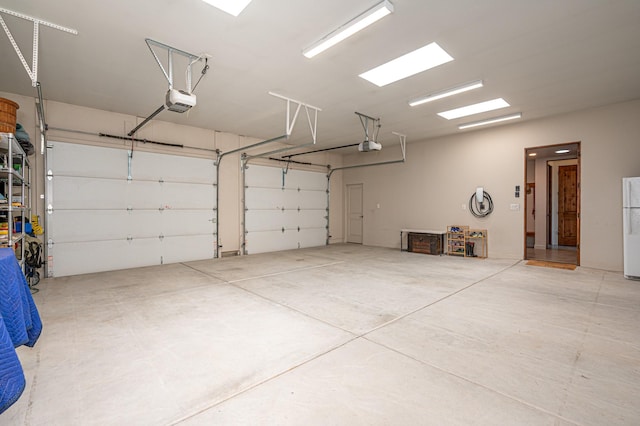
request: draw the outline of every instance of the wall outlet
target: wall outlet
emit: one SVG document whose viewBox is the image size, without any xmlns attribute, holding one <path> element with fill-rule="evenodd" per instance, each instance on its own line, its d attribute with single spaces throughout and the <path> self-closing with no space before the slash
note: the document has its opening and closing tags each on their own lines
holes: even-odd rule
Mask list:
<svg viewBox="0 0 640 426">
<path fill-rule="evenodd" d="M 515 211 L 519 211 L 520 209 L 520 204 L 511 204 L 510 206 L 510 210 Z"/>
</svg>

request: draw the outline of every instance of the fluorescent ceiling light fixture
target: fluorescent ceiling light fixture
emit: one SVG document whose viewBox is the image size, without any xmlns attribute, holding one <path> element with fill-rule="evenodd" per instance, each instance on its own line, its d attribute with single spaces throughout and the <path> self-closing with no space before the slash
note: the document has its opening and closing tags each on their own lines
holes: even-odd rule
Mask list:
<svg viewBox="0 0 640 426">
<path fill-rule="evenodd" d="M 533 157 L 537 156 L 537 153 L 529 153 L 528 156 Z"/>
<path fill-rule="evenodd" d="M 568 149 L 563 149 L 555 151 L 556 154 L 564 154 L 572 152 Z"/>
<path fill-rule="evenodd" d="M 465 92 L 478 88 L 483 87 L 483 81 L 479 80 L 464 85 L 458 86 L 434 93 L 424 97 L 414 100 L 409 103 L 410 106 L 416 106 L 433 101 Z"/>
<path fill-rule="evenodd" d="M 436 43 L 434 42 L 406 54 L 366 72 L 358 76 L 365 79 L 380 87 L 411 76 L 435 67 L 453 60 L 453 58 Z"/>
<path fill-rule="evenodd" d="M 379 3 L 327 35 L 302 52 L 305 57 L 311 58 L 349 37 L 386 16 L 394 11 L 393 5 L 387 0 Z"/>
<path fill-rule="evenodd" d="M 252 0 L 202 0 L 205 2 L 223 11 L 236 17 L 240 14 L 251 1 Z"/>
<path fill-rule="evenodd" d="M 492 124 L 500 122 L 512 120 L 514 119 L 518 119 L 522 117 L 522 113 L 510 114 L 512 115 L 503 116 L 476 122 L 459 125 L 458 128 L 461 130 L 484 125 Z"/>
<path fill-rule="evenodd" d="M 438 115 L 449 120 L 463 117 L 480 113 L 494 110 L 510 106 L 505 100 L 501 98 L 495 99 L 467 106 L 458 108 L 451 110 L 438 113 Z"/>
</svg>

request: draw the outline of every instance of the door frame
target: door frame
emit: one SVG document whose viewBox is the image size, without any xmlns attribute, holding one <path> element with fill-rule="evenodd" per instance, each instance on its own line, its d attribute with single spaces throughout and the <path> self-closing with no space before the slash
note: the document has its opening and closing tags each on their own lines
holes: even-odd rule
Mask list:
<svg viewBox="0 0 640 426">
<path fill-rule="evenodd" d="M 576 145 L 577 175 L 577 228 L 576 251 L 576 265 L 580 267 L 581 241 L 581 141 L 570 142 L 558 144 L 544 145 L 524 148 L 524 182 L 527 183 L 528 161 L 528 152 L 538 150 L 538 151 L 566 147 L 572 145 Z M 525 207 L 523 214 L 523 233 L 524 237 L 523 246 L 523 259 L 528 259 L 527 254 L 527 246 L 526 242 L 527 234 L 527 213 L 528 209 L 527 198 L 525 195 L 524 200 Z M 545 216 L 547 233 L 547 247 L 551 239 L 549 235 L 551 231 L 550 217 L 548 216 L 550 207 L 550 203 L 547 201 Z M 546 199 L 548 200 L 550 196 L 550 191 L 548 188 Z M 547 186 L 550 185 L 550 179 L 547 177 Z M 546 173 L 549 173 L 548 169 L 546 164 Z M 550 160 L 548 157 L 544 160 Z"/>
<path fill-rule="evenodd" d="M 364 213 L 364 187 L 363 183 L 352 183 L 350 184 L 346 184 L 345 189 L 345 220 L 346 224 L 345 229 L 345 243 L 350 243 L 349 239 L 350 231 L 350 187 L 361 187 L 361 211 L 362 215 L 361 218 L 361 243 L 352 243 L 355 244 L 363 244 L 364 238 L 364 225 L 363 221 Z"/>
</svg>

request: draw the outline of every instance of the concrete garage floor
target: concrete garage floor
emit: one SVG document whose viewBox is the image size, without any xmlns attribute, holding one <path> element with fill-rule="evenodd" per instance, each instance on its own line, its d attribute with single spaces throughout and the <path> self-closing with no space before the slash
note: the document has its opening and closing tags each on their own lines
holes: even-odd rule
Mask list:
<svg viewBox="0 0 640 426">
<path fill-rule="evenodd" d="M 43 334 L 34 349 L 18 348 L 29 384 L 20 400 L 0 417 L 1 425 L 329 425 L 608 425 L 640 425 L 640 282 L 627 281 L 620 274 L 582 268 L 572 271 L 530 266 L 512 260 L 439 257 L 350 245 L 336 246 L 44 280 L 35 299 L 44 322 Z"/>
</svg>

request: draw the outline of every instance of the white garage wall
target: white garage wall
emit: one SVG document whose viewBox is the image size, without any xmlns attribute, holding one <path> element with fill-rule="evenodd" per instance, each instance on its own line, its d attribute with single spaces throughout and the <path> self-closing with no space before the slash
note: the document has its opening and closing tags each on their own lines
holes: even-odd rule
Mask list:
<svg viewBox="0 0 640 426">
<path fill-rule="evenodd" d="M 580 141 L 582 153 L 581 184 L 581 265 L 617 271 L 622 271 L 622 248 L 621 179 L 625 176 L 640 176 L 640 119 L 640 100 L 529 122 L 503 126 L 415 143 L 420 135 L 409 135 L 406 164 L 347 170 L 343 172 L 343 184 L 364 183 L 364 244 L 399 248 L 399 230 L 403 228 L 442 229 L 451 224 L 467 224 L 473 227 L 488 228 L 489 256 L 522 259 L 524 250 L 524 198 L 514 198 L 514 187 L 519 184 L 524 195 L 524 148 Z M 484 220 L 475 219 L 468 211 L 462 209 L 477 186 L 483 186 L 491 195 L 495 203 L 494 213 Z M 383 149 L 380 153 L 345 157 L 345 164 L 395 158 L 396 151 Z M 509 210 L 512 203 L 520 204 L 520 211 Z"/>
</svg>

